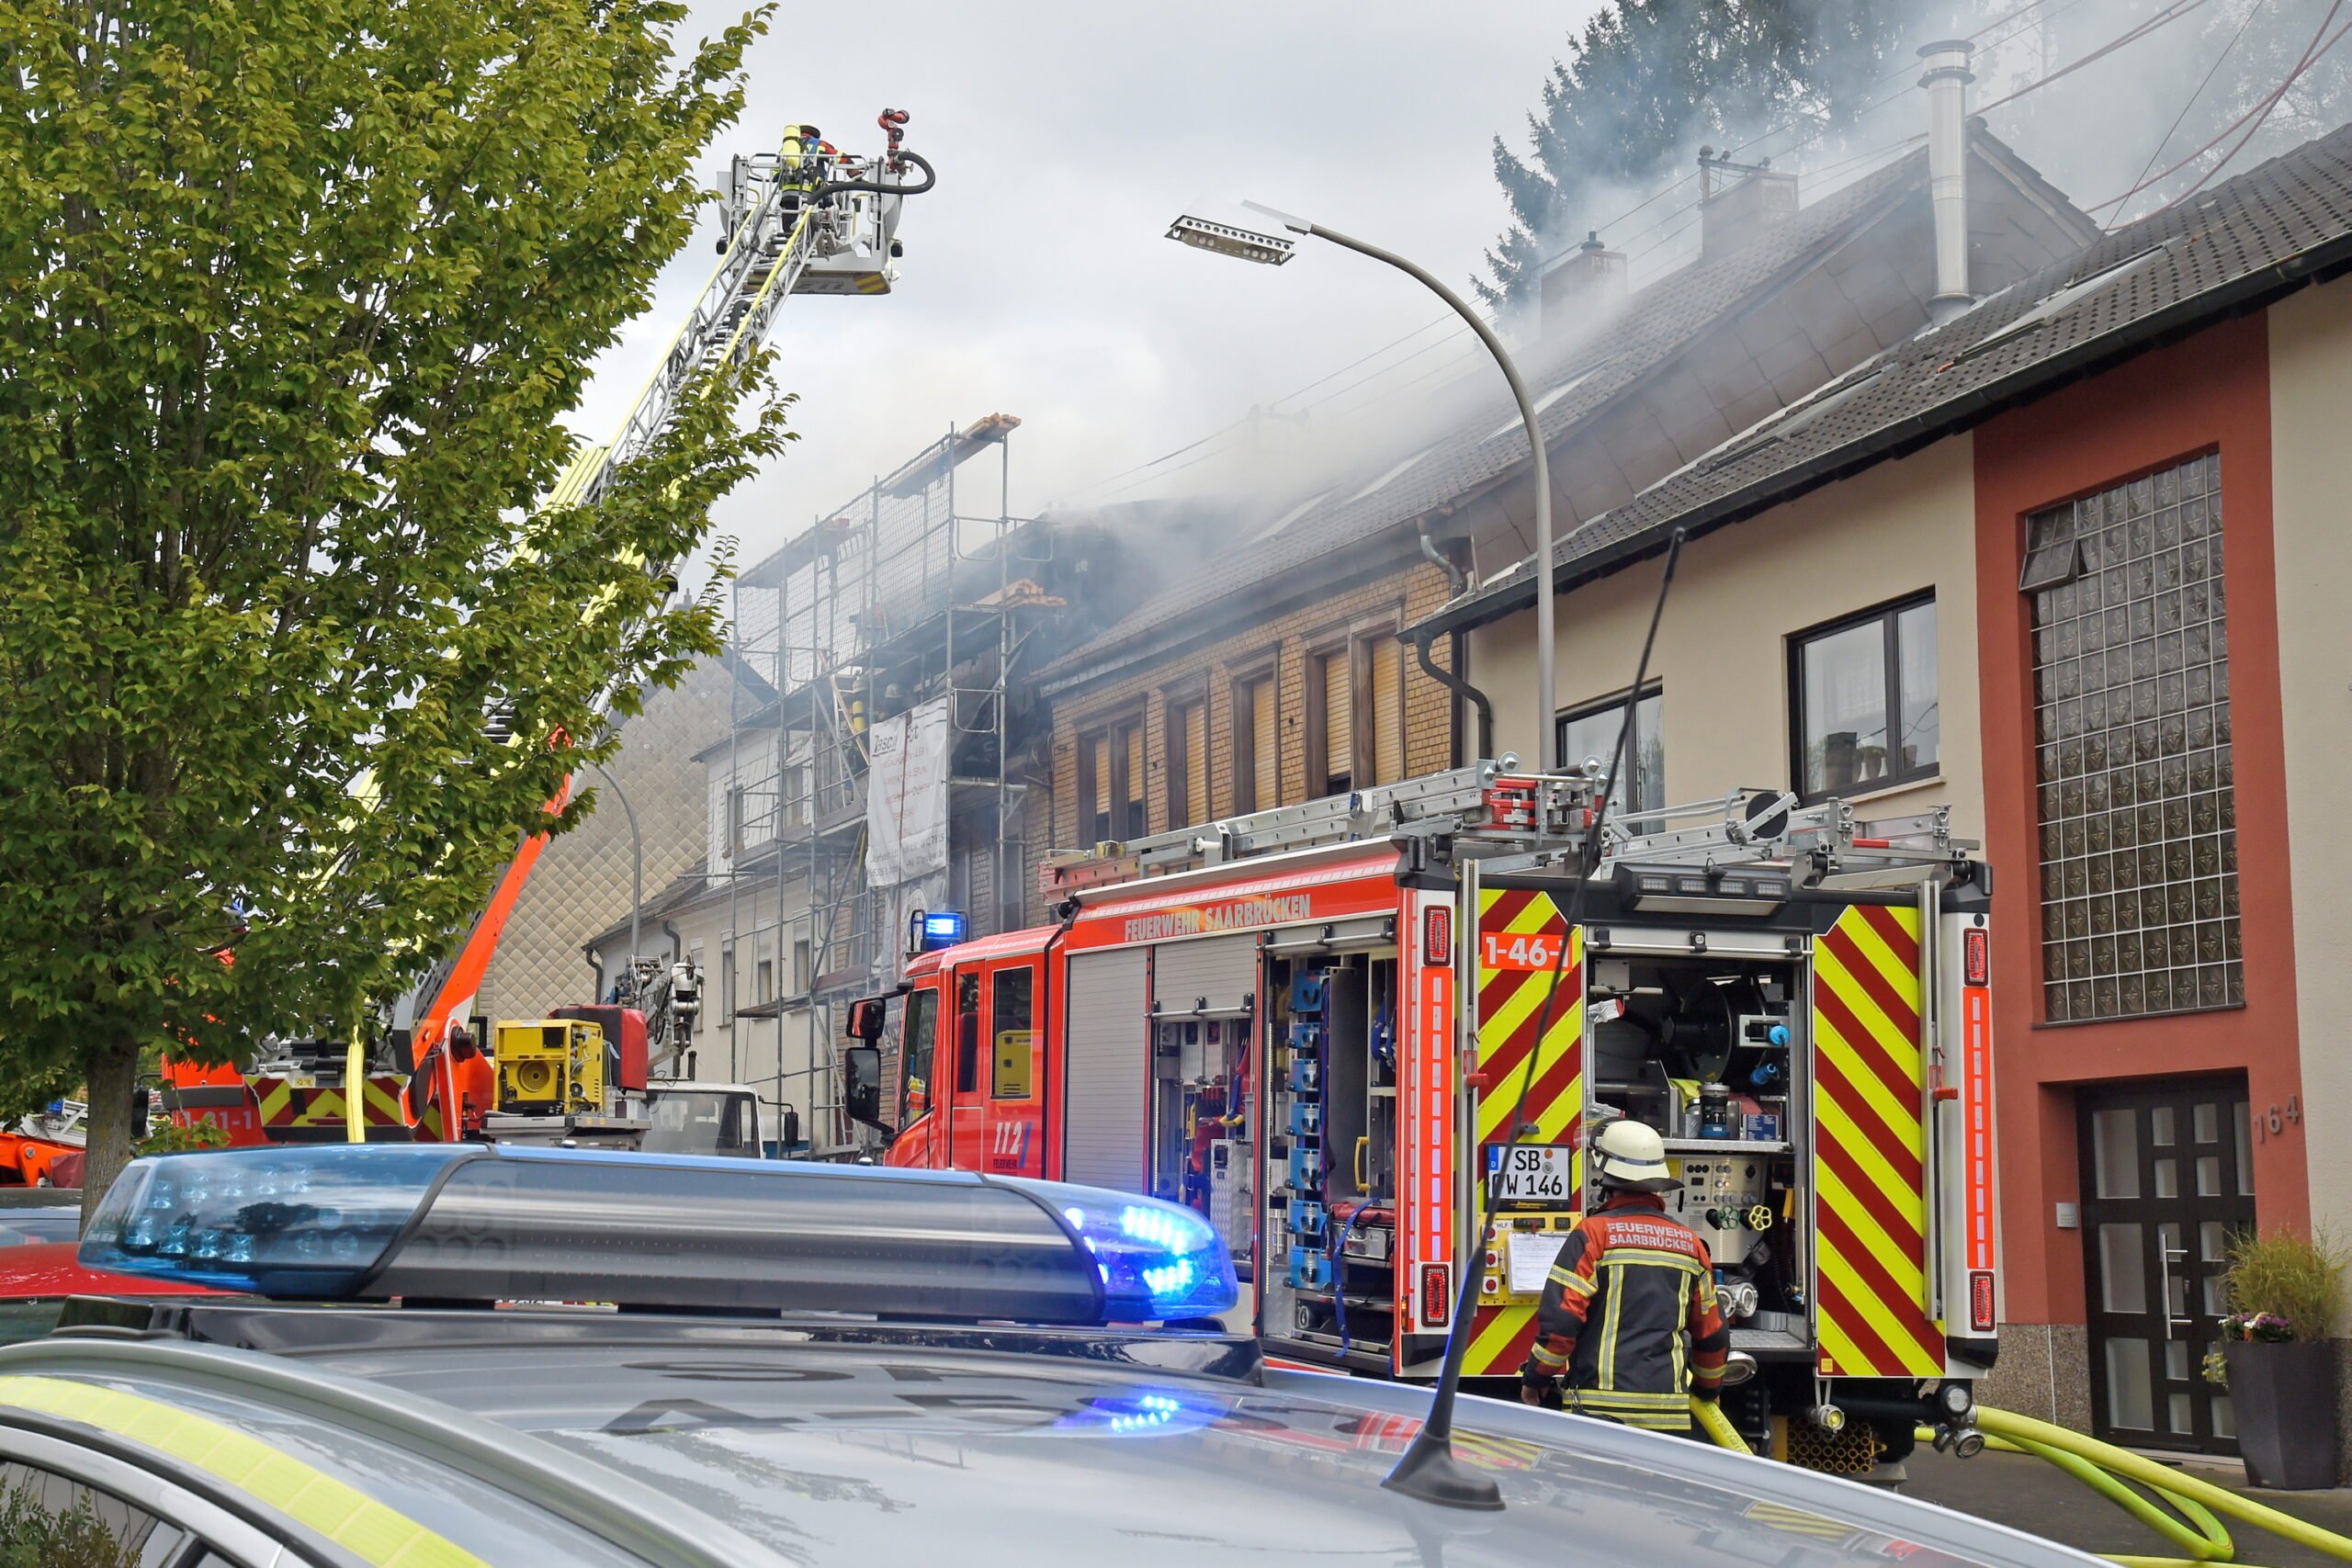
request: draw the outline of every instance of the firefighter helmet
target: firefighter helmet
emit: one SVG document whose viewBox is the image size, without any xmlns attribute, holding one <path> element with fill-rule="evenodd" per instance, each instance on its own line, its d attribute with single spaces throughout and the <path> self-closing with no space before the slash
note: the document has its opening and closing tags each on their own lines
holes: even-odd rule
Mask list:
<svg viewBox="0 0 2352 1568">
<path fill-rule="evenodd" d="M 1594 1138 L 1591 1147 L 1591 1167 L 1594 1181 L 1603 1186 L 1641 1192 L 1663 1192 L 1681 1185 L 1668 1167 L 1663 1142 L 1657 1131 L 1627 1117 L 1611 1121 Z"/>
</svg>

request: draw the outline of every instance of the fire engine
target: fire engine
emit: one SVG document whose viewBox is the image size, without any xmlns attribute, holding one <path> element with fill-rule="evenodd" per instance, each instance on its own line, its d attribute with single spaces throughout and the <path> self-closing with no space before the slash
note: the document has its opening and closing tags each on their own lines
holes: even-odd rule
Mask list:
<svg viewBox="0 0 2352 1568">
<path fill-rule="evenodd" d="M 1186 1201 L 1210 1218 L 1254 1289 L 1254 1328 L 1280 1358 L 1369 1375 L 1433 1380 L 1453 1320 L 1456 1266 L 1478 1272 L 1466 1375 L 1515 1377 L 1536 1335 L 1535 1308 L 1555 1252 L 1585 1207 L 1581 1141 L 1605 1117 L 1633 1116 L 1662 1133 L 1683 1185 L 1670 1202 L 1709 1246 L 1735 1334 L 1760 1371 L 1725 1404 L 1758 1446 L 1818 1468 L 1859 1472 L 1909 1452 L 1916 1427 L 1962 1418 L 1995 1353 L 1998 1310 L 1989 1020 L 1989 871 L 1941 813 L 1865 825 L 1848 804 L 1764 791 L 1603 823 L 1604 849 L 1569 930 L 1563 918 L 1600 788 L 1588 771 L 1538 776 L 1506 760 L 1052 859 L 1039 875 L 1055 923 L 912 956 L 899 991 L 851 1008 L 845 1076 L 852 1113 L 891 1134 L 887 1163 L 1057 1178 Z M 895 1103 L 884 1106 L 881 1041 L 896 1043 Z M 1464 1259 L 1493 1206 L 1492 1245 Z"/>
</svg>

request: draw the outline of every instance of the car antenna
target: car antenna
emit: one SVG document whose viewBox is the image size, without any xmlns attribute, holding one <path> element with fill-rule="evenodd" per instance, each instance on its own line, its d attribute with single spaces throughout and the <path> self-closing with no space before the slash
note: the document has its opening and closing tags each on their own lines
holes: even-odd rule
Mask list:
<svg viewBox="0 0 2352 1568">
<path fill-rule="evenodd" d="M 1476 1303 L 1477 1273 L 1469 1265 L 1482 1256 L 1493 1238 L 1496 1174 L 1488 1171 L 1479 1232 L 1475 1243 L 1457 1262 L 1459 1286 L 1441 1371 L 1427 1418 L 1383 1483 L 1384 1488 L 1446 1507 L 1496 1511 L 1504 1507 L 1499 1487 L 1489 1476 L 1463 1463 L 1451 1448 L 1453 1419 Z M 1601 858 L 1604 818 L 1615 797 L 1660 621 L 1686 536 L 1679 526 L 1670 535 L 1661 580 L 1603 788 L 1577 853 L 1577 873 L 1562 912 L 1562 932 L 1513 1104 L 1523 1118 L 1534 1065 L 1549 1031 L 1587 886 Z M 1515 1144 L 1534 1129 L 1523 1119 L 1512 1128 Z M 1538 592 L 1550 591 L 1539 573 Z"/>
</svg>

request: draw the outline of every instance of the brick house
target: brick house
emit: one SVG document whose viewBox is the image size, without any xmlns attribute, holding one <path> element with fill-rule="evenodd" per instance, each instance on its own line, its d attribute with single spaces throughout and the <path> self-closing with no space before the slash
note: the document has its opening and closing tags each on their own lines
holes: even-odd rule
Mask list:
<svg viewBox="0 0 2352 1568">
<path fill-rule="evenodd" d="M 2352 736 L 2340 631 L 2352 544 L 2340 514 L 2352 478 L 2343 415 L 2352 393 L 2352 128 L 2348 127 L 2109 235 L 2003 290 L 1978 284 L 1975 308 L 1881 355 L 1561 540 L 1549 578 L 1560 596 L 1555 746 L 1578 699 L 1609 693 L 1630 669 L 1671 531 L 1689 538 L 1659 634 L 1653 729 L 1667 796 L 1694 801 L 1759 784 L 1853 799 L 1867 818 L 1946 807 L 1994 866 L 1994 1015 L 2006 1326 L 1989 1402 L 2138 1447 L 2233 1453 L 2236 1412 L 2198 1372 L 2218 1328 L 2226 1239 L 2243 1228 L 2352 1231 L 2352 1167 L 2324 1153 L 2352 1129 L 2352 1074 L 2330 1032 L 2352 1004 L 2342 955 L 2352 921 L 2352 862 L 2340 801 Z M 1534 750 L 1532 561 L 1456 599 L 1415 632 L 1464 639 L 1470 676 L 1498 705 L 1504 745 Z"/>
<path fill-rule="evenodd" d="M 1487 751 L 1491 715 L 1449 683 L 1463 657 L 1452 634 L 1408 635 L 1451 593 L 1532 547 L 1532 491 L 1523 427 L 1509 400 L 1473 390 L 1498 378 L 1483 363 L 1429 406 L 1473 412 L 1370 456 L 1266 525 L 1236 511 L 1227 528 L 1240 538 L 1036 672 L 1053 716 L 1048 763 L 1034 784 L 1051 792 L 1052 847 L 1081 847 L 1443 768 Z M 1594 239 L 1566 256 L 1544 279 L 1543 332 L 1515 353 L 1540 412 L 1562 531 L 1600 514 L 1927 324 L 1935 290 L 1927 156 L 1923 149 L 1804 207 L 1792 175 L 1710 162 L 1700 259 L 1628 296 L 1624 259 Z M 1981 126 L 1968 139 L 1968 225 L 1972 264 L 1985 279 L 2009 283 L 2089 242 L 2097 227 Z"/>
</svg>

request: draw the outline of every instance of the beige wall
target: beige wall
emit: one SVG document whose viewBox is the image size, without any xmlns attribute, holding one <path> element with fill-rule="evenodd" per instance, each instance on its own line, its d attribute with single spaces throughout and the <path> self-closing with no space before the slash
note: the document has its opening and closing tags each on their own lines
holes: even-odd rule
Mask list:
<svg viewBox="0 0 2352 1568">
<path fill-rule="evenodd" d="M 1973 449 L 1963 434 L 1687 546 L 1653 657 L 1653 678 L 1662 680 L 1668 802 L 1705 799 L 1737 786 L 1786 786 L 1791 781 L 1786 639 L 1794 632 L 1931 587 L 1937 594 L 1941 777 L 1858 797 L 1867 817 L 1900 816 L 1951 803 L 1957 833 L 1978 839 L 1984 827 L 1978 716 Z M 1632 679 L 1659 575 L 1653 561 L 1574 592 L 1557 604 L 1556 698 L 1564 711 L 1624 689 Z M 1533 759 L 1533 615 L 1531 609 L 1472 634 L 1469 676 L 1496 703 L 1498 748 Z"/>
<path fill-rule="evenodd" d="M 2352 582 L 2352 529 L 2345 512 L 2352 489 L 2352 444 L 2344 439 L 2346 411 L 2352 408 L 2352 281 L 2340 280 L 2294 294 L 2269 310 L 2274 531 L 2298 1016 L 2302 1021 L 2301 1088 L 2312 1220 L 2352 1243 L 2352 1161 L 2341 1153 L 2352 1143 L 2352 1059 L 2343 1048 L 2345 1021 L 2352 1013 L 2352 817 L 2347 817 L 2347 767 L 2352 759 L 2352 647 L 2346 638 L 2345 587 Z"/>
</svg>

